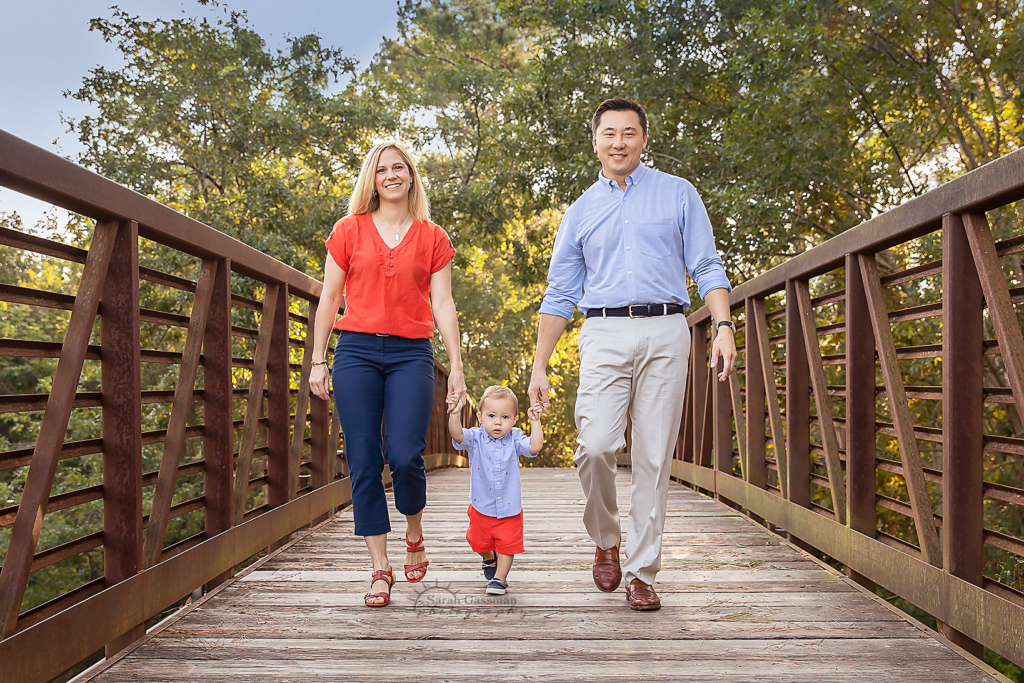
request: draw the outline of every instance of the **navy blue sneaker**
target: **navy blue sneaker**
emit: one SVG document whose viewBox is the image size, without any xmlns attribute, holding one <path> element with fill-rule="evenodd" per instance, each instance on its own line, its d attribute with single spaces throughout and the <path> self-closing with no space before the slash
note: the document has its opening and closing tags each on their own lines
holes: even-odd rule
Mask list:
<svg viewBox="0 0 1024 683">
<path fill-rule="evenodd" d="M 490 595 L 504 595 L 508 587 L 507 582 L 494 578 L 492 577 L 485 592 Z"/>
<path fill-rule="evenodd" d="M 489 581 L 495 577 L 497 566 L 496 558 L 491 559 L 483 559 L 482 563 L 482 567 L 485 578 Z"/>
</svg>

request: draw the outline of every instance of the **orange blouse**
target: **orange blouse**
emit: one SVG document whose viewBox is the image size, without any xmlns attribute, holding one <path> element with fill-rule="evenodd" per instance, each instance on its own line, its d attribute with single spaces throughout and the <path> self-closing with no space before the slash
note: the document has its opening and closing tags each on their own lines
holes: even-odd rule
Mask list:
<svg viewBox="0 0 1024 683">
<path fill-rule="evenodd" d="M 327 250 L 340 268 L 346 272 L 344 314 L 334 327 L 339 330 L 393 335 L 409 338 L 432 338 L 434 329 L 429 294 L 430 276 L 444 267 L 456 253 L 444 229 L 429 221 L 415 220 L 400 243 L 392 249 L 380 236 L 369 213 L 344 217 L 336 223 L 326 243 Z"/>
</svg>

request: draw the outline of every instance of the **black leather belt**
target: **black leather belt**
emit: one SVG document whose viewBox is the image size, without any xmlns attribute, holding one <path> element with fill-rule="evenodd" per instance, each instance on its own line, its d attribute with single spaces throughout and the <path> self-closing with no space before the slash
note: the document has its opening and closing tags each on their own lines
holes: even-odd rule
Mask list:
<svg viewBox="0 0 1024 683">
<path fill-rule="evenodd" d="M 590 308 L 587 313 L 587 317 L 630 317 L 630 318 L 659 316 L 683 313 L 685 309 L 682 305 L 674 303 L 666 304 L 637 304 L 615 308 Z"/>
</svg>

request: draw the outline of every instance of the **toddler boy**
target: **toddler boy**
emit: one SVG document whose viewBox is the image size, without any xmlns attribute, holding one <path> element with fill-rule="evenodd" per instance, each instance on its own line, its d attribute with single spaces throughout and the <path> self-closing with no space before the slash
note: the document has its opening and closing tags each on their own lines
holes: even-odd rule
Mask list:
<svg viewBox="0 0 1024 683">
<path fill-rule="evenodd" d="M 503 595 L 508 587 L 507 578 L 515 554 L 524 552 L 519 456 L 532 457 L 537 456 L 543 445 L 543 434 L 539 406 L 528 410 L 531 433 L 529 437 L 514 426 L 518 418 L 518 400 L 514 393 L 506 386 L 491 386 L 486 389 L 481 397 L 477 416 L 480 426 L 463 429 L 459 412 L 449 414 L 449 429 L 455 449 L 468 451 L 471 474 L 471 502 L 468 512 L 470 522 L 466 537 L 472 549 L 482 556 L 484 573 L 489 582 L 486 592 L 492 595 Z"/>
</svg>

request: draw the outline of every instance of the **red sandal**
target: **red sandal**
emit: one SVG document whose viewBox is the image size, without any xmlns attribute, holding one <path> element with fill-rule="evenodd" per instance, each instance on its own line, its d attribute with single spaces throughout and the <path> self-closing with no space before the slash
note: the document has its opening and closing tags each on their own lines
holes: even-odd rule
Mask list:
<svg viewBox="0 0 1024 683">
<path fill-rule="evenodd" d="M 371 582 L 371 589 L 373 583 L 379 580 L 385 580 L 388 584 L 388 588 L 389 592 L 369 592 L 364 595 L 364 604 L 369 607 L 382 607 L 387 606 L 390 602 L 390 591 L 395 582 L 395 578 L 392 569 L 387 570 L 378 570 L 373 572 Z M 384 602 L 371 602 L 371 599 L 382 599 Z"/>
<path fill-rule="evenodd" d="M 426 561 L 412 565 L 404 565 L 405 575 L 408 582 L 413 583 L 421 581 L 424 578 L 429 561 Z M 409 541 L 407 534 L 406 536 L 407 552 L 412 553 L 424 551 L 423 539 L 421 534 L 421 539 L 414 543 Z M 421 572 L 417 578 L 409 575 L 415 572 Z"/>
</svg>

